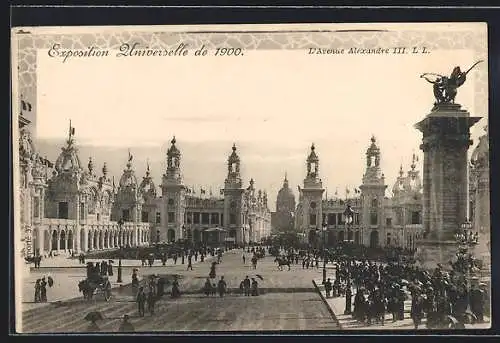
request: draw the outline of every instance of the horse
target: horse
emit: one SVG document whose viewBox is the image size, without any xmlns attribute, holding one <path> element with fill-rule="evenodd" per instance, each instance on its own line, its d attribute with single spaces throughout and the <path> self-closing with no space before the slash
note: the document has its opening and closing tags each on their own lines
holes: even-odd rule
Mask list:
<svg viewBox="0 0 500 343">
<path fill-rule="evenodd" d="M 95 289 L 88 280 L 83 280 L 78 283 L 78 285 L 79 291 L 82 292 L 85 300 L 89 300 L 92 299 L 94 292 Z"/>
<path fill-rule="evenodd" d="M 290 261 L 287 259 L 286 259 L 279 257 L 275 257 L 277 258 L 273 261 L 278 264 L 278 268 L 281 272 L 283 270 L 283 266 L 288 266 L 288 270 L 290 270 Z"/>
</svg>

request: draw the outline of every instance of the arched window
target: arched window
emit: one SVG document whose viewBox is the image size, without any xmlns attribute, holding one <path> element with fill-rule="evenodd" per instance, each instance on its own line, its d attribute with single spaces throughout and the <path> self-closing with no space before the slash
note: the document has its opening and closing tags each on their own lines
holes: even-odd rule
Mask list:
<svg viewBox="0 0 500 343">
<path fill-rule="evenodd" d="M 375 199 L 372 199 L 371 203 L 371 207 L 376 208 L 378 207 L 378 202 L 377 198 L 373 198 Z"/>
</svg>

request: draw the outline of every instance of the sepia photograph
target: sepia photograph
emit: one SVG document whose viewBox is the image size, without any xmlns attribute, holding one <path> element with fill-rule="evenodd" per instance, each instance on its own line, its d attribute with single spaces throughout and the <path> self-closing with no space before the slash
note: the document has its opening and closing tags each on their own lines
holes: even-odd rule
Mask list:
<svg viewBox="0 0 500 343">
<path fill-rule="evenodd" d="M 459 332 L 491 328 L 490 188 L 488 114 L 488 35 L 486 22 L 450 23 L 348 23 L 322 24 L 21 27 L 11 29 L 14 214 L 15 323 L 17 334 L 239 333 L 306 332 L 330 333 L 365 330 L 398 330 L 402 333 L 446 329 Z"/>
</svg>

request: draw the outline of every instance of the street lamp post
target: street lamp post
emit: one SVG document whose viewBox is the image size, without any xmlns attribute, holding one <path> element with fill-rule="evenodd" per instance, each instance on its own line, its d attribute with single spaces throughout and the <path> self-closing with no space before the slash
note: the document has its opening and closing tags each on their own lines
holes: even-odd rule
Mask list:
<svg viewBox="0 0 500 343">
<path fill-rule="evenodd" d="M 472 228 L 472 224 L 467 220 L 460 225 L 460 229 L 455 233 L 455 239 L 458 245 L 457 260 L 456 264 L 460 272 L 464 274 L 465 278 L 465 284 L 467 292 L 467 308 L 470 309 L 470 305 L 471 287 L 472 289 L 471 280 L 471 272 L 474 265 L 474 259 L 472 254 L 469 249 L 478 244 L 479 235 L 478 232 L 473 232 Z M 462 316 L 461 320 L 465 320 L 465 317 Z"/>
<path fill-rule="evenodd" d="M 185 260 L 186 246 L 186 229 L 184 225 L 183 224 L 181 228 L 182 232 L 182 240 L 181 242 L 182 246 L 181 263 L 181 264 L 185 264 Z"/>
<path fill-rule="evenodd" d="M 124 224 L 123 219 L 118 220 L 119 232 L 120 243 L 119 250 L 119 261 L 117 273 L 117 283 L 122 283 L 122 236 L 123 222 Z"/>
<path fill-rule="evenodd" d="M 327 283 L 326 282 L 326 237 L 327 225 L 326 220 L 323 224 L 322 228 L 323 240 L 323 270 L 322 274 L 323 278 L 323 284 Z"/>
<path fill-rule="evenodd" d="M 352 232 L 352 228 L 353 222 L 354 212 L 351 207 L 351 205 L 347 205 L 347 207 L 345 211 L 344 212 L 346 223 L 347 239 L 350 243 L 350 233 Z"/>
</svg>

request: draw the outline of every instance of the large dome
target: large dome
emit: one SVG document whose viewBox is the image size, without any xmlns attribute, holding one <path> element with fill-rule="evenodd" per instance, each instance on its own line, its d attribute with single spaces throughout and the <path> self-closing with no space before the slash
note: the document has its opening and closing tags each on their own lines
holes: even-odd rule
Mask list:
<svg viewBox="0 0 500 343">
<path fill-rule="evenodd" d="M 286 176 L 285 177 L 282 188 L 279 191 L 277 197 L 277 201 L 276 205 L 278 211 L 282 209 L 285 209 L 289 211 L 293 211 L 295 207 L 295 197 L 290 187 Z"/>
<path fill-rule="evenodd" d="M 295 197 L 290 187 L 282 187 L 279 191 L 277 197 L 277 201 L 280 202 L 287 201 L 291 199 L 295 200 Z"/>
</svg>

